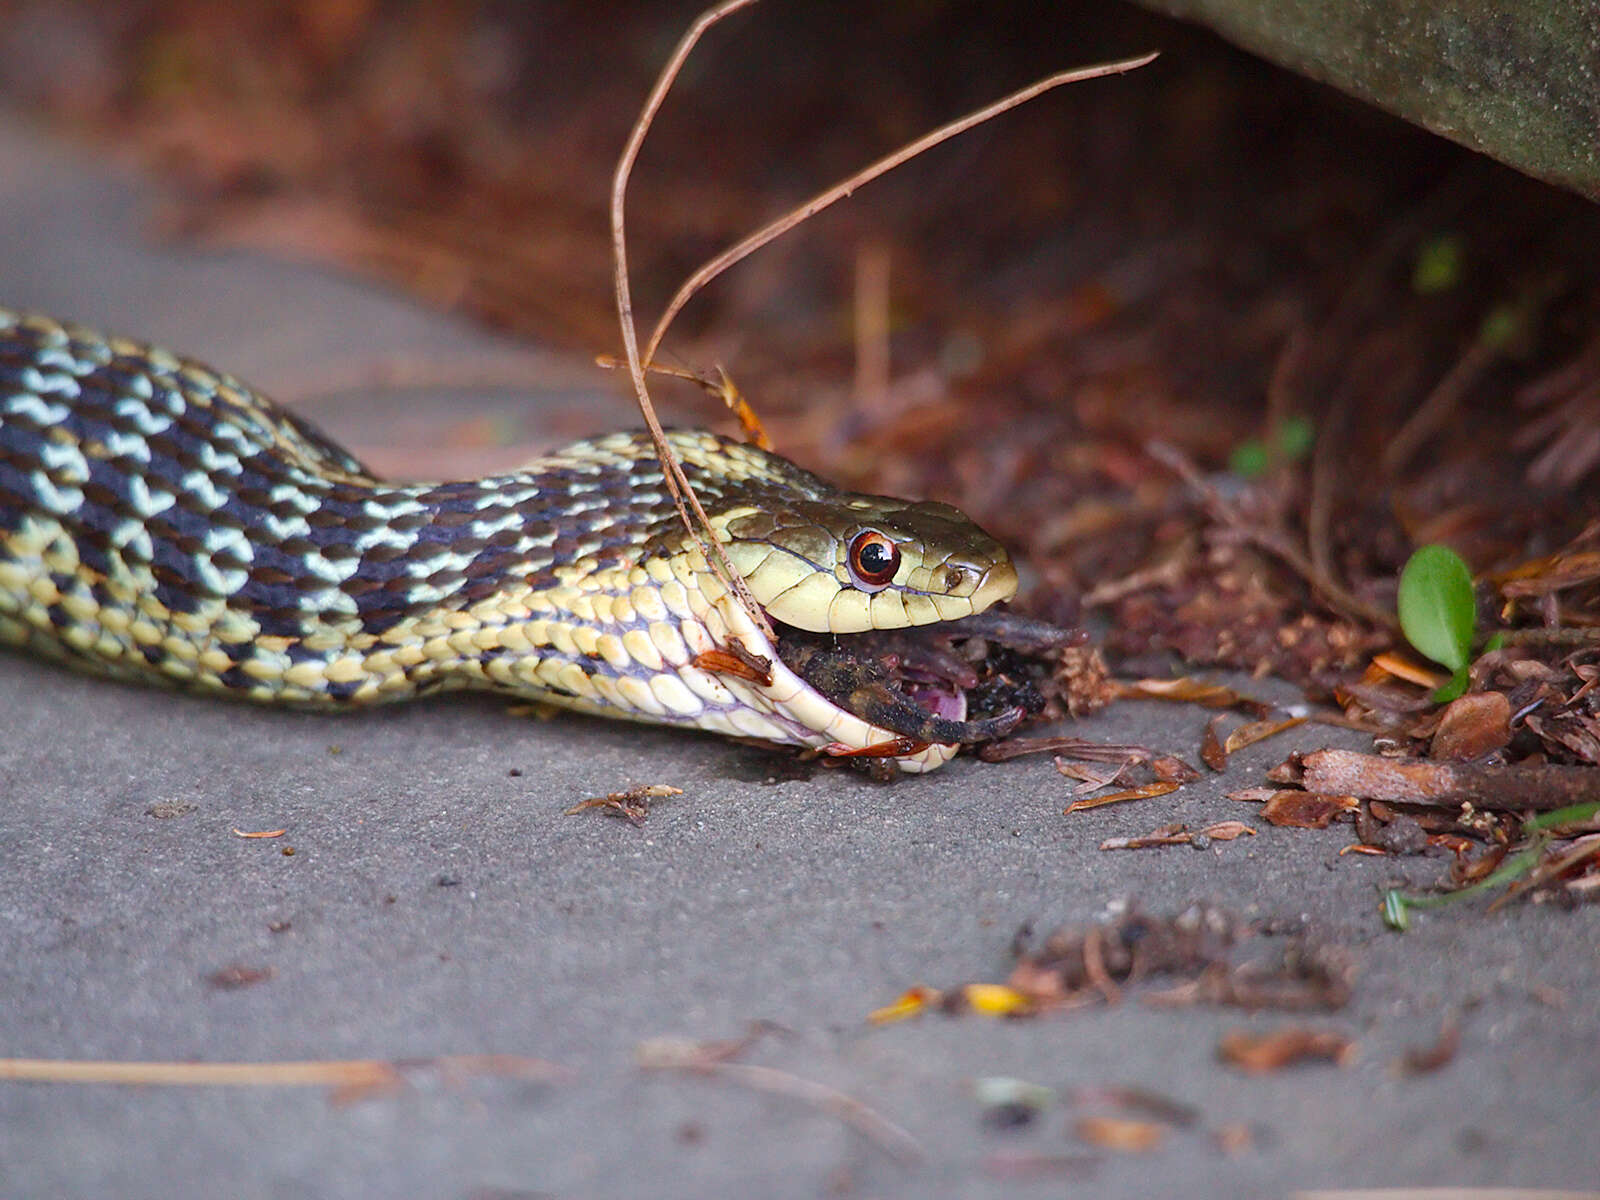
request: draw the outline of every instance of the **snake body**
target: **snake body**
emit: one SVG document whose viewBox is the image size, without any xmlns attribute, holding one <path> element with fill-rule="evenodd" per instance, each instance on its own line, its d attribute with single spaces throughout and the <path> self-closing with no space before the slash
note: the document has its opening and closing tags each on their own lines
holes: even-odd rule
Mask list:
<svg viewBox="0 0 1600 1200">
<path fill-rule="evenodd" d="M 102 674 L 269 702 L 351 707 L 446 689 L 483 687 L 593 713 L 846 752 L 906 738 L 838 705 L 785 665 L 775 645 L 715 574 L 679 519 L 648 435 L 628 432 L 576 443 L 502 476 L 433 484 L 386 483 L 317 431 L 227 375 L 160 349 L 40 317 L 0 311 L 0 639 Z M 769 618 L 780 627 L 841 635 L 960 619 L 1012 594 L 1017 578 L 1004 549 L 953 508 L 843 492 L 778 456 L 709 432 L 668 435 L 730 558 Z M 897 756 L 902 770 L 930 770 L 953 755 L 956 744 L 936 742 Z M 743 674 L 709 666 L 720 647 L 757 666 Z M 928 727 L 960 736 L 965 708 Z M 865 580 L 855 569 L 863 561 L 893 578 Z"/>
</svg>

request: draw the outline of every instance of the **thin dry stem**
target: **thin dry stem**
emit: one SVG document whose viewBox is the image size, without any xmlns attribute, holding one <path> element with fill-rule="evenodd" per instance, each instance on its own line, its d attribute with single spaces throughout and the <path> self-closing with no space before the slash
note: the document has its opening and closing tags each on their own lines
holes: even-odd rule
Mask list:
<svg viewBox="0 0 1600 1200">
<path fill-rule="evenodd" d="M 390 1087 L 402 1083 L 405 1070 L 431 1066 L 447 1073 L 466 1074 L 477 1073 L 552 1080 L 565 1076 L 564 1069 L 545 1060 L 508 1055 L 462 1055 L 400 1062 L 376 1059 L 260 1062 L 122 1061 L 0 1058 L 0 1080 L 85 1084 L 110 1084 L 151 1086 L 321 1086 L 349 1090 Z"/>
<path fill-rule="evenodd" d="M 1155 60 L 1155 52 L 1128 60 L 1057 73 L 929 133 L 840 182 L 716 256 L 689 277 L 672 298 L 641 356 L 634 319 L 627 263 L 624 209 L 628 179 L 654 118 L 686 60 L 707 29 L 756 0 L 729 0 L 703 12 L 681 39 L 660 74 L 631 131 L 614 173 L 610 210 L 614 260 L 614 284 L 625 355 L 639 405 L 662 465 L 664 478 L 686 528 L 696 540 L 717 578 L 733 593 L 759 627 L 772 637 L 772 628 L 711 527 L 710 521 L 665 437 L 649 395 L 644 363 L 652 361 L 673 318 L 696 292 L 717 275 L 782 234 L 877 177 L 930 148 L 1054 88 L 1070 83 L 1133 70 Z"/>
<path fill-rule="evenodd" d="M 674 1070 L 730 1080 L 750 1089 L 790 1097 L 827 1113 L 848 1125 L 896 1161 L 907 1166 L 917 1165 L 926 1157 L 921 1146 L 910 1133 L 858 1099 L 829 1085 L 766 1066 L 727 1061 L 725 1052 L 709 1053 L 707 1047 L 693 1044 L 677 1045 L 658 1043 L 641 1047 L 641 1067 L 652 1070 Z"/>
<path fill-rule="evenodd" d="M 1055 73 L 935 130 L 893 152 L 830 187 L 712 258 L 694 272 L 674 294 L 647 343 L 646 358 L 653 358 L 674 317 L 697 291 L 730 267 L 804 221 L 853 193 L 856 189 L 939 144 L 1059 86 L 1139 69 L 1155 60 L 1159 52 L 1151 52 L 1138 57 Z"/>
<path fill-rule="evenodd" d="M 1295 545 L 1279 530 L 1263 528 L 1247 519 L 1206 480 L 1195 465 L 1177 448 L 1162 442 L 1147 443 L 1146 451 L 1152 458 L 1170 468 L 1199 494 L 1214 517 L 1227 525 L 1245 541 L 1274 556 L 1303 578 L 1324 602 L 1343 615 L 1355 617 L 1391 631 L 1399 630 L 1396 618 L 1348 591 L 1327 573 L 1318 569 L 1305 552 Z"/>
<path fill-rule="evenodd" d="M 667 441 L 648 392 L 643 361 L 654 357 L 653 351 L 641 358 L 633 313 L 627 263 L 624 210 L 627 183 L 648 129 L 689 54 L 707 29 L 756 0 L 729 0 L 702 13 L 681 39 L 649 95 L 619 159 L 613 181 L 611 215 L 617 307 L 627 363 L 641 411 L 663 468 L 663 476 L 686 528 L 699 545 L 714 573 L 769 638 L 775 636 L 769 622 L 713 531 L 707 515 Z"/>
</svg>

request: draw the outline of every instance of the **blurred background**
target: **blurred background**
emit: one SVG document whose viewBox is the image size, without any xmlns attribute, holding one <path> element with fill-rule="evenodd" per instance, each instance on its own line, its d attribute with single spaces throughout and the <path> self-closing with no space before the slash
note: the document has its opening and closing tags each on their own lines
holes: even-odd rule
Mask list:
<svg viewBox="0 0 1600 1200">
<path fill-rule="evenodd" d="M 835 179 L 926 130 L 1050 71 L 1160 49 L 1152 68 L 1055 92 L 899 170 L 742 264 L 693 301 L 667 340 L 665 361 L 701 371 L 725 366 L 789 455 L 849 485 L 954 500 L 1024 552 L 1035 569 L 1032 608 L 1066 621 L 1093 607 L 1111 619 L 1110 649 L 1130 659 L 1157 650 L 1314 681 L 1356 666 L 1394 635 L 1362 612 L 1392 612 L 1395 574 L 1414 544 L 1447 539 L 1480 572 L 1502 570 L 1583 542 L 1600 458 L 1600 213 L 1590 204 L 1246 54 L 1201 30 L 1118 4 L 770 1 L 715 29 L 691 61 L 647 145 L 629 191 L 634 296 L 645 328 L 685 274 L 717 250 Z M 337 267 L 579 359 L 618 351 L 606 210 L 612 166 L 654 76 L 698 4 L 338 1 L 207 3 L 173 0 L 91 5 L 12 0 L 0 39 L 0 102 L 43 127 L 157 175 L 167 197 L 148 235 L 199 246 L 243 246 Z M 1312 563 L 1310 577 L 1229 529 L 1149 447 L 1157 440 L 1237 494 L 1242 513 Z M 727 420 L 693 385 L 662 384 L 656 396 L 671 424 Z M 1562 619 L 1592 625 L 1593 602 L 1570 592 Z M 1333 581 L 1359 603 L 1331 606 L 1317 580 Z"/>
</svg>

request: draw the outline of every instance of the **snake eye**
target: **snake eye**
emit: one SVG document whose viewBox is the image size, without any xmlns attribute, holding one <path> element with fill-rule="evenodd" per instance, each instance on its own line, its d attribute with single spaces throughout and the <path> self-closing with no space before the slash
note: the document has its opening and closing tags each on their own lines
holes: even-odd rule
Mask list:
<svg viewBox="0 0 1600 1200">
<path fill-rule="evenodd" d="M 862 591 L 873 592 L 881 590 L 889 584 L 898 570 L 902 559 L 899 549 L 889 537 L 875 530 L 866 530 L 855 536 L 849 547 L 848 564 L 853 580 Z"/>
</svg>

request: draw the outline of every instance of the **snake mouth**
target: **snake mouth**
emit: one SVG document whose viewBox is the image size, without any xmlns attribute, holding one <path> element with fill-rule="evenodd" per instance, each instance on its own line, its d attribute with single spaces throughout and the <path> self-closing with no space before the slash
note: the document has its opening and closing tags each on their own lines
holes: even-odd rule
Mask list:
<svg viewBox="0 0 1600 1200">
<path fill-rule="evenodd" d="M 1036 684 L 1043 660 L 1050 652 L 1083 641 L 1082 633 L 993 610 L 959 619 L 894 630 L 840 635 L 811 633 L 777 623 L 776 651 L 784 664 L 830 703 L 880 729 L 921 745 L 961 745 L 990 741 L 1005 735 L 1046 704 Z"/>
</svg>

